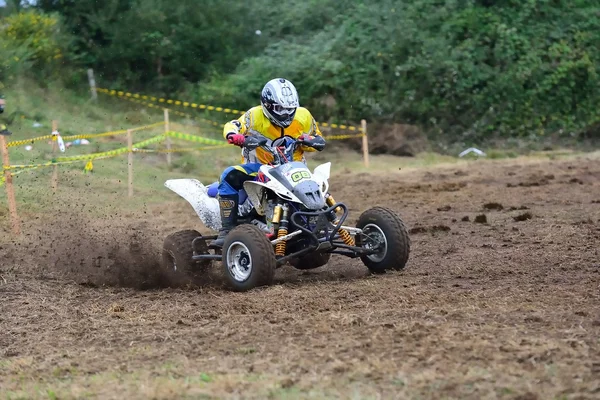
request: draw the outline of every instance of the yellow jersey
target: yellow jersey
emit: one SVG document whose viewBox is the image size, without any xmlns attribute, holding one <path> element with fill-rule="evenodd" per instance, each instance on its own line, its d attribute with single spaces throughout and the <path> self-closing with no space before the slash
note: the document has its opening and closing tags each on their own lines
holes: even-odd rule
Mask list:
<svg viewBox="0 0 600 400">
<path fill-rule="evenodd" d="M 311 114 L 306 108 L 298 107 L 295 114 L 293 122 L 286 128 L 282 128 L 275 125 L 265 116 L 260 105 L 250 109 L 238 119 L 230 121 L 224 125 L 223 135 L 226 139 L 228 133 L 235 133 L 247 135 L 252 134 L 259 134 L 268 139 L 267 146 L 277 145 L 277 140 L 286 136 L 296 139 L 302 135 L 307 134 L 311 136 L 322 136 L 316 122 Z M 246 149 L 242 149 L 242 163 L 257 163 L 267 164 L 273 161 L 273 157 L 263 149 L 259 148 L 252 151 Z M 301 161 L 305 162 L 304 153 L 306 151 L 312 152 L 317 150 L 306 146 L 299 146 L 294 154 L 294 161 Z"/>
</svg>

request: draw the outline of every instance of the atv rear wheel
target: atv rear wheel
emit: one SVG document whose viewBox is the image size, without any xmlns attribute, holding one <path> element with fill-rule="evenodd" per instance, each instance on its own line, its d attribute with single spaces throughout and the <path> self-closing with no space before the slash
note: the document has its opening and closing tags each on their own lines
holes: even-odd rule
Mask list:
<svg viewBox="0 0 600 400">
<path fill-rule="evenodd" d="M 387 270 L 400 270 L 404 268 L 408 260 L 410 251 L 410 240 L 407 229 L 401 218 L 393 210 L 383 207 L 375 207 L 366 211 L 360 216 L 356 227 L 362 229 L 364 234 L 372 238 L 372 240 L 360 234 L 356 236 L 360 239 L 360 245 L 365 248 L 373 248 L 379 244 L 378 251 L 373 254 L 361 256 L 361 260 L 369 269 L 373 273 L 383 273 Z"/>
<path fill-rule="evenodd" d="M 194 261 L 192 258 L 194 254 L 194 250 L 192 246 L 194 239 L 203 236 L 195 230 L 183 230 L 172 234 L 166 237 L 163 244 L 161 269 L 169 286 L 182 286 L 192 284 L 195 282 L 210 264 L 210 260 L 202 261 Z M 196 241 L 196 251 L 200 253 L 208 254 L 208 249 L 205 240 Z"/>
<path fill-rule="evenodd" d="M 331 255 L 330 253 L 315 253 L 300 257 L 294 259 L 289 262 L 294 268 L 301 270 L 308 270 L 317 268 L 327 264 L 329 262 Z"/>
<path fill-rule="evenodd" d="M 223 247 L 222 258 L 223 273 L 228 286 L 234 291 L 247 291 L 256 287 L 270 285 L 273 281 L 276 265 L 276 260 L 273 246 L 261 229 L 253 225 L 247 224 L 243 224 L 235 228 L 226 236 Z"/>
</svg>

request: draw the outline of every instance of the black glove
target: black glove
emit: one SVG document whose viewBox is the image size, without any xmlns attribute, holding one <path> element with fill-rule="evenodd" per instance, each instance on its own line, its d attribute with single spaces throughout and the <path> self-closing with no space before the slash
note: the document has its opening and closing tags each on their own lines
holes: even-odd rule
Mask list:
<svg viewBox="0 0 600 400">
<path fill-rule="evenodd" d="M 1 115 L 4 111 L 4 105 L 0 105 L 0 113 Z"/>
</svg>

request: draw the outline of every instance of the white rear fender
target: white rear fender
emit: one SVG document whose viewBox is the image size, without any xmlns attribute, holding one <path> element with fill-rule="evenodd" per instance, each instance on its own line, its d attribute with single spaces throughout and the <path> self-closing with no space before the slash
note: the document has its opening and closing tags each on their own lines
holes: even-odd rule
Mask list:
<svg viewBox="0 0 600 400">
<path fill-rule="evenodd" d="M 196 179 L 172 179 L 165 182 L 165 186 L 186 200 L 192 207 L 204 225 L 208 228 L 217 231 L 221 228 L 220 210 L 217 198 L 208 197 L 208 188 Z"/>
</svg>

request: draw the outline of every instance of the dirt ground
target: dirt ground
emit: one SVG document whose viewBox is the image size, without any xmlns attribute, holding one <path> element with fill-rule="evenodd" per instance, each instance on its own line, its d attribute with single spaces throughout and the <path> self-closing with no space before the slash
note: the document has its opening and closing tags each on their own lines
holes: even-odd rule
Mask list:
<svg viewBox="0 0 600 400">
<path fill-rule="evenodd" d="M 368 207 L 383 204 L 399 212 L 411 230 L 412 250 L 406 270 L 372 277 L 360 261 L 335 256 L 328 266 L 304 273 L 288 266 L 278 271 L 276 285 L 240 294 L 224 291 L 217 281 L 197 289 L 158 289 L 153 274 L 162 237 L 175 230 L 197 226 L 192 208 L 172 197 L 160 207 L 144 207 L 137 216 L 109 212 L 104 219 L 87 220 L 76 212 L 32 221 L 26 227 L 26 241 L 3 244 L 0 250 L 0 394 L 6 398 L 259 398 L 564 399 L 600 399 L 600 158 L 585 156 L 576 159 L 491 161 L 407 171 L 385 176 L 370 174 L 334 177 L 331 188 L 337 200 L 349 204 L 353 221 Z"/>
</svg>

